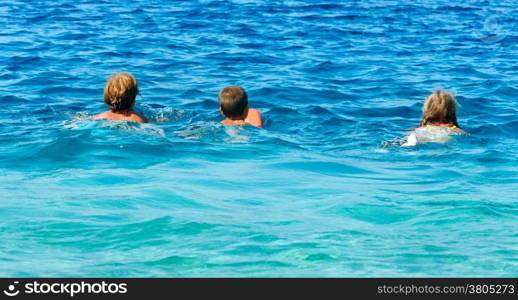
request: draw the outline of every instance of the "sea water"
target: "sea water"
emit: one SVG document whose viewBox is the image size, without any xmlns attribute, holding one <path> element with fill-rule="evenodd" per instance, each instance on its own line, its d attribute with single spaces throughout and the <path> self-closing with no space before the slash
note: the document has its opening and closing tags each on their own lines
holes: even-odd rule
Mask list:
<svg viewBox="0 0 518 300">
<path fill-rule="evenodd" d="M 5 1 L 0 7 L 0 276 L 176 277 L 211 276 L 253 277 L 492 276 L 518 276 L 518 66 L 518 14 L 515 1 L 246 1 Z M 408 136 L 407 130 L 419 124 L 423 100 L 437 87 L 454 92 L 459 103 L 458 124 L 470 135 L 453 137 L 444 143 L 428 143 L 409 148 L 383 143 Z M 104 111 L 103 88 L 107 78 L 115 71 L 130 71 L 138 80 L 141 92 L 136 108 L 152 121 L 148 124 L 90 120 L 90 116 Z M 218 90 L 234 83 L 247 89 L 251 106 L 263 114 L 264 128 L 222 126 L 217 103 Z"/>
</svg>

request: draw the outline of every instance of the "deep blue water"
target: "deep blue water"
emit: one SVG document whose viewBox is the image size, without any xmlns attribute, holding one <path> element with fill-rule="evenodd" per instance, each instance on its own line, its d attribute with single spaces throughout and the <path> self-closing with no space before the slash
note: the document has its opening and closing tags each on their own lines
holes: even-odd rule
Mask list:
<svg viewBox="0 0 518 300">
<path fill-rule="evenodd" d="M 0 276 L 168 276 L 309 276 L 313 277 L 400 276 L 518 276 L 518 25 L 517 1 L 334 1 L 70 1 L 0 1 Z M 459 123 L 471 136 L 456 137 L 449 144 L 427 144 L 409 148 L 380 146 L 382 142 L 405 136 L 405 130 L 418 124 L 423 101 L 436 87 L 455 92 L 459 105 Z M 137 108 L 154 122 L 146 125 L 88 121 L 88 116 L 106 110 L 101 97 L 106 79 L 115 71 L 133 72 L 141 88 Z M 218 90 L 233 83 L 247 89 L 251 106 L 262 111 L 265 128 L 223 127 L 217 105 Z"/>
</svg>

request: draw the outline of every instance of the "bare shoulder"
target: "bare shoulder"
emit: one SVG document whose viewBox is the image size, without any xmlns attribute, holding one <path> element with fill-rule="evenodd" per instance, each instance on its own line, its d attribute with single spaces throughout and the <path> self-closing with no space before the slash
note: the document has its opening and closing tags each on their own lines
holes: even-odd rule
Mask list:
<svg viewBox="0 0 518 300">
<path fill-rule="evenodd" d="M 254 115 L 260 116 L 260 112 L 256 109 L 250 108 L 248 113 Z"/>
<path fill-rule="evenodd" d="M 248 114 L 246 120 L 246 122 L 250 124 L 258 127 L 262 127 L 263 126 L 262 119 L 260 112 L 258 110 L 254 109 L 250 108 L 252 109 L 249 109 Z"/>
<path fill-rule="evenodd" d="M 147 118 L 146 118 L 140 114 L 135 112 L 133 112 L 130 117 L 131 120 L 136 122 L 143 123 L 148 123 L 148 122 Z"/>
<path fill-rule="evenodd" d="M 108 115 L 106 115 L 110 112 L 105 112 L 92 116 L 93 121 L 94 120 L 107 119 L 108 117 Z"/>
</svg>

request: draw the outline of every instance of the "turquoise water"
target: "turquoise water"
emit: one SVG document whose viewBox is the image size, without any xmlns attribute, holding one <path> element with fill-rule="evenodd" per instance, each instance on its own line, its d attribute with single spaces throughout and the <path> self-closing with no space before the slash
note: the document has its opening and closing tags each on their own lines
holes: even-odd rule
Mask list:
<svg viewBox="0 0 518 300">
<path fill-rule="evenodd" d="M 57 1 L 2 1 L 0 8 L 0 209 L 0 276 L 176 277 L 207 276 L 257 277 L 292 276 L 328 277 L 417 276 L 518 276 L 518 136 L 518 79 L 517 10 L 515 1 L 366 1 L 362 2 L 266 1 L 201 1 L 164 3 L 160 1 Z M 381 146 L 383 142 L 406 136 L 405 130 L 418 124 L 422 102 L 436 87 L 456 92 L 459 105 L 459 125 L 471 135 L 454 137 L 448 144 L 426 144 L 413 147 Z M 131 71 L 139 81 L 141 92 L 137 108 L 154 123 L 136 124 L 89 121 L 87 117 L 105 110 L 101 95 L 107 77 L 115 71 Z M 235 83 L 247 88 L 251 106 L 262 111 L 265 128 L 221 126 L 216 97 L 220 88 Z"/>
</svg>

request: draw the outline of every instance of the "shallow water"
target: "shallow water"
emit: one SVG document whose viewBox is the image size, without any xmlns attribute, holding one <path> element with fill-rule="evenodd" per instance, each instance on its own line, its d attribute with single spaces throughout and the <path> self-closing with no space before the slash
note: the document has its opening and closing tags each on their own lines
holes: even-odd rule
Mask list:
<svg viewBox="0 0 518 300">
<path fill-rule="evenodd" d="M 292 1 L 203 1 L 164 3 L 160 1 L 74 1 L 59 0 L 51 2 L 4 1 L 0 8 L 0 183 L 0 276 L 313 276 L 317 277 L 338 276 L 518 276 L 518 189 L 517 156 L 518 54 L 517 9 L 514 1 L 408 1 L 404 4 L 394 1 L 336 2 Z M 435 87 L 457 92 L 460 124 L 471 135 L 455 137 L 448 144 L 427 144 L 414 147 L 381 147 L 382 142 L 406 136 L 406 130 L 417 125 L 423 100 Z M 146 125 L 88 121 L 88 116 L 103 111 L 102 89 L 109 74 L 122 70 L 134 73 L 142 89 L 137 108 L 156 123 Z M 219 89 L 233 83 L 247 88 L 251 105 L 264 113 L 265 129 L 221 126 L 216 99 Z"/>
</svg>

